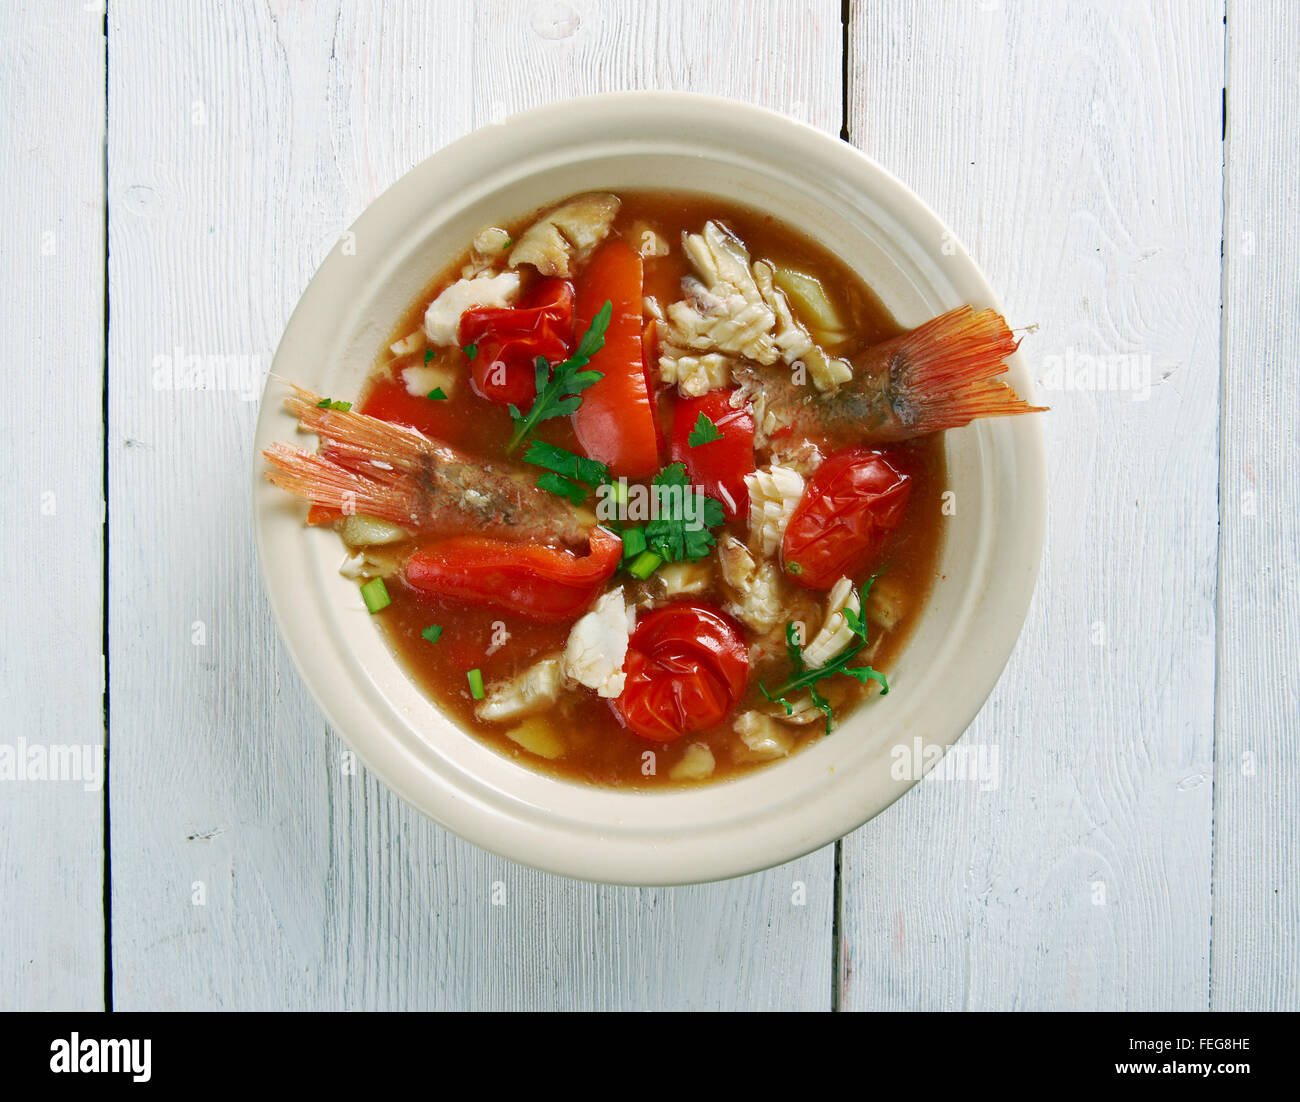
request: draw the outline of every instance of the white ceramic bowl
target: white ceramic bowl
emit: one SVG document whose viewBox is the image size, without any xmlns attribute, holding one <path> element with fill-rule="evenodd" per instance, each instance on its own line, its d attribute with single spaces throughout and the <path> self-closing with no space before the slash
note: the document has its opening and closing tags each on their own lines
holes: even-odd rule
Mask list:
<svg viewBox="0 0 1300 1102">
<path fill-rule="evenodd" d="M 375 201 L 325 261 L 302 297 L 280 344 L 257 424 L 253 490 L 260 559 L 270 601 L 288 650 L 323 712 L 375 774 L 433 820 L 486 849 L 538 868 L 588 880 L 640 884 L 684 883 L 724 878 L 778 864 L 825 845 L 875 816 L 915 782 L 891 778 L 892 749 L 914 739 L 947 748 L 962 734 L 993 687 L 1019 634 L 1038 570 L 1046 509 L 1041 430 L 1033 416 L 985 422 L 946 435 L 951 484 L 959 508 L 949 520 L 933 597 L 891 675 L 891 693 L 864 706 L 830 736 L 790 758 L 738 779 L 695 789 L 655 793 L 607 790 L 554 779 L 495 752 L 455 725 L 408 678 L 367 616 L 356 585 L 337 574 L 342 548 L 334 532 L 303 529 L 302 508 L 263 480 L 260 451 L 275 439 L 294 440 L 296 423 L 281 409 L 281 376 L 333 397 L 353 397 L 394 323 L 431 277 L 463 251 L 475 230 L 583 190 L 661 188 L 709 193 L 767 211 L 826 245 L 861 273 L 901 323 L 912 326 L 957 305 L 999 306 L 983 276 L 933 213 L 901 183 L 845 143 L 774 113 L 722 99 L 675 93 L 623 93 L 582 98 L 535 109 L 475 132 L 428 158 Z M 1009 381 L 1031 401 L 1029 376 L 1017 355 Z"/>
</svg>

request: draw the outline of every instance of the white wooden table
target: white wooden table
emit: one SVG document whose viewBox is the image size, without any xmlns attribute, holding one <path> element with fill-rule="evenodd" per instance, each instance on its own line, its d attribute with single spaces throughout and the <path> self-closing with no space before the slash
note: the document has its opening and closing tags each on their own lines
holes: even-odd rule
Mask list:
<svg viewBox="0 0 1300 1102">
<path fill-rule="evenodd" d="M 27 763 L 0 781 L 0 1008 L 90 1008 L 1276 1008 L 1300 1006 L 1300 892 L 1296 856 L 1300 737 L 1298 493 L 1300 9 L 1277 1 L 1125 0 L 850 0 L 761 0 L 168 3 L 29 0 L 0 7 L 0 88 L 5 134 L 0 194 L 6 398 L 0 405 L 6 496 L 0 623 L 4 723 L 0 759 Z M 366 205 L 417 161 L 492 118 L 552 99 L 620 88 L 692 89 L 758 102 L 847 137 L 916 189 L 956 231 L 999 290 L 1049 400 L 1050 523 L 1041 581 L 1018 651 L 966 740 L 998 752 L 997 783 L 927 782 L 848 839 L 786 867 L 714 886 L 642 891 L 577 884 L 513 866 L 438 830 L 365 775 L 339 776 L 340 742 L 311 704 L 275 635 L 255 568 L 248 491 L 256 395 L 290 311 L 320 260 Z M 29 763 L 106 744 L 109 782 L 33 779 Z M 1063 388 L 1061 367 L 1128 355 L 1129 389 Z M 172 371 L 196 358 L 225 366 L 227 387 L 175 390 Z"/>
</svg>

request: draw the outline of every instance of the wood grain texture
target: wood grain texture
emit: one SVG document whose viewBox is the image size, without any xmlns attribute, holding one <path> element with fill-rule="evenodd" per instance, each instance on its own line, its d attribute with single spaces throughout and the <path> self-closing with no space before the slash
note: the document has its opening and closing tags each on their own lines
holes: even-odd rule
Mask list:
<svg viewBox="0 0 1300 1102">
<path fill-rule="evenodd" d="M 406 3 L 151 5 L 123 0 L 110 8 L 110 434 L 114 787 L 112 792 L 114 996 L 118 1008 L 542 1008 L 767 1007 L 822 1008 L 829 1006 L 833 861 L 830 849 L 768 873 L 709 887 L 644 891 L 582 885 L 515 867 L 439 831 L 365 775 L 343 775 L 340 744 L 311 704 L 274 633 L 255 564 L 247 488 L 257 391 L 289 313 L 317 264 L 366 204 L 410 166 L 460 134 L 517 108 L 588 91 L 634 87 L 686 87 L 765 102 L 833 130 L 840 124 L 839 3 L 656 4 Z M 176 387 L 197 357 L 226 371 L 203 390 Z M 807 904 L 793 905 L 793 881 L 806 884 Z"/>
<path fill-rule="evenodd" d="M 1300 23 L 1293 8 L 1233 2 L 1228 9 L 1222 452 L 1220 497 L 1218 722 L 1216 739 L 1214 888 L 1211 1005 L 1218 1010 L 1300 1009 L 1299 888 L 1296 876 L 1297 823 L 1300 819 L 1300 718 L 1296 666 L 1300 656 L 1300 597 L 1297 592 L 1300 527 L 1294 512 L 1300 493 L 1300 395 L 1294 367 L 1300 355 L 1295 323 L 1300 314 L 1299 212 L 1300 156 L 1294 138 L 1300 127 Z"/>
<path fill-rule="evenodd" d="M 1013 326 L 1034 326 L 1022 345 L 1048 403 L 1049 523 L 1042 575 L 1021 641 L 1000 683 L 961 745 L 998 750 L 998 784 L 990 791 L 956 780 L 927 782 L 844 843 L 840 987 L 847 1009 L 1197 1009 L 1208 1005 L 1214 694 L 1221 166 L 1222 6 L 1213 3 L 901 4 L 863 0 L 852 6 L 850 120 L 852 140 L 918 191 L 953 228 L 998 290 Z M 1085 357 L 1133 356 L 1129 389 L 1060 389 L 1056 372 L 1080 373 Z M 1150 367 L 1150 394 L 1140 394 L 1143 363 Z"/>
<path fill-rule="evenodd" d="M 4 167 L 0 171 L 0 259 L 6 278 L 0 313 L 6 348 L 6 397 L 0 405 L 0 454 L 9 522 L 0 545 L 0 581 L 9 597 L 0 606 L 0 701 L 5 717 L 0 739 L 0 1009 L 98 1009 L 103 1007 L 102 791 L 77 779 L 34 779 L 42 761 L 52 765 L 46 776 L 69 776 L 56 747 L 74 748 L 78 766 L 102 769 L 103 734 L 102 589 L 103 184 L 104 72 L 102 17 L 77 5 L 6 4 L 0 11 L 0 99 L 6 115 Z"/>
</svg>

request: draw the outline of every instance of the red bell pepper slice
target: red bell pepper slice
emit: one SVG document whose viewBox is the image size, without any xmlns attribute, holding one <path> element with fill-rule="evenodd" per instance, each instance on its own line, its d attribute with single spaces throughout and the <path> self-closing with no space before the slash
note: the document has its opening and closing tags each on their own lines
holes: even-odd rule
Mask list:
<svg viewBox="0 0 1300 1102">
<path fill-rule="evenodd" d="M 729 519 L 748 515 L 749 496 L 745 476 L 755 471 L 754 442 L 755 422 L 748 402 L 736 409 L 731 406 L 732 389 L 714 391 L 696 398 L 678 398 L 675 405 L 672 433 L 672 459 L 685 464 L 691 482 L 722 503 Z M 690 445 L 689 438 L 699 419 L 703 413 L 722 434 L 721 438 L 704 444 Z"/>
<path fill-rule="evenodd" d="M 538 622 L 563 622 L 585 612 L 617 568 L 622 556 L 622 539 L 608 530 L 597 526 L 590 535 L 590 552 L 584 558 L 564 549 L 538 544 L 515 543 L 486 537 L 456 537 L 425 545 L 410 558 L 404 570 L 406 581 L 415 589 L 440 596 L 458 598 L 471 604 L 488 606 Z"/>
<path fill-rule="evenodd" d="M 575 330 L 583 333 L 606 301 L 612 303 L 612 312 L 603 347 L 593 356 L 586 370 L 601 372 L 603 377 L 583 393 L 581 404 L 571 417 L 576 439 L 586 455 L 607 464 L 615 476 L 645 478 L 658 471 L 661 442 L 653 396 L 643 359 L 642 334 L 642 258 L 637 251 L 618 238 L 602 246 L 588 261 L 580 277 L 577 290 Z"/>
<path fill-rule="evenodd" d="M 342 510 L 314 503 L 310 507 L 307 515 L 306 522 L 309 526 L 331 524 L 344 518 L 345 514 Z"/>
<path fill-rule="evenodd" d="M 574 289 L 572 284 L 562 279 L 546 279 L 539 282 L 518 308 L 480 307 L 465 311 L 460 320 L 459 336 L 463 346 L 474 345 L 474 354 L 471 363 L 471 385 L 475 393 L 491 401 L 527 409 L 535 398 L 535 366 L 538 355 L 553 363 L 567 359 L 573 344 Z"/>
</svg>

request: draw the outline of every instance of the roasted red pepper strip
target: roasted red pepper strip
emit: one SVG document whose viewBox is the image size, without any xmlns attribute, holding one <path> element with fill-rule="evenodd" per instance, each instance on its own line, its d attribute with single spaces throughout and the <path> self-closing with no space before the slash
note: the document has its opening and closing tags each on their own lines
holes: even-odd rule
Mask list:
<svg viewBox="0 0 1300 1102">
<path fill-rule="evenodd" d="M 574 291 L 572 283 L 559 279 L 544 279 L 536 286 L 518 308 L 479 307 L 468 310 L 461 316 L 459 334 L 463 346 L 474 345 L 474 355 L 471 361 L 471 384 L 475 393 L 491 401 L 527 409 L 535 398 L 535 366 L 538 355 L 553 363 L 566 359 L 572 350 L 574 325 Z"/>
<path fill-rule="evenodd" d="M 588 261 L 577 287 L 575 330 L 583 333 L 607 300 L 612 304 L 611 320 L 601 350 L 594 355 L 586 369 L 601 372 L 603 377 L 583 393 L 581 404 L 572 416 L 572 425 L 584 454 L 607 464 L 614 476 L 645 478 L 658 471 L 660 440 L 655 405 L 643 358 L 642 335 L 642 258 L 637 251 L 618 238 L 602 246 Z"/>
<path fill-rule="evenodd" d="M 587 610 L 617 568 L 622 556 L 622 539 L 605 528 L 595 527 L 590 536 L 590 553 L 582 558 L 565 549 L 538 544 L 524 544 L 476 536 L 456 537 L 425 545 L 406 563 L 405 579 L 416 590 L 495 608 L 538 622 L 560 622 L 573 619 Z"/>
<path fill-rule="evenodd" d="M 344 518 L 345 513 L 341 510 L 313 503 L 309 509 L 306 520 L 307 524 L 313 526 L 333 523 Z"/>
<path fill-rule="evenodd" d="M 828 590 L 841 577 L 855 578 L 871 566 L 889 532 L 900 525 L 912 486 L 909 476 L 895 468 L 882 453 L 862 447 L 851 447 L 831 455 L 816 469 L 789 521 L 782 544 L 783 567 L 792 580 L 809 589 Z"/>
<path fill-rule="evenodd" d="M 725 719 L 743 693 L 748 677 L 749 654 L 738 625 L 721 611 L 706 605 L 687 602 L 661 608 L 641 617 L 631 637 L 624 664 L 626 679 L 623 693 L 613 702 L 614 710 L 624 724 L 640 737 L 657 742 L 672 742 L 686 734 L 715 726 Z"/>
<path fill-rule="evenodd" d="M 727 516 L 732 519 L 748 515 L 748 488 L 744 477 L 755 470 L 753 438 L 756 425 L 748 402 L 735 409 L 731 406 L 732 389 L 717 390 L 696 398 L 678 398 L 674 409 L 672 435 L 672 459 L 685 463 L 690 482 L 703 488 L 706 494 L 722 502 Z M 703 412 L 721 433 L 721 438 L 705 444 L 690 445 L 689 438 Z"/>
</svg>

